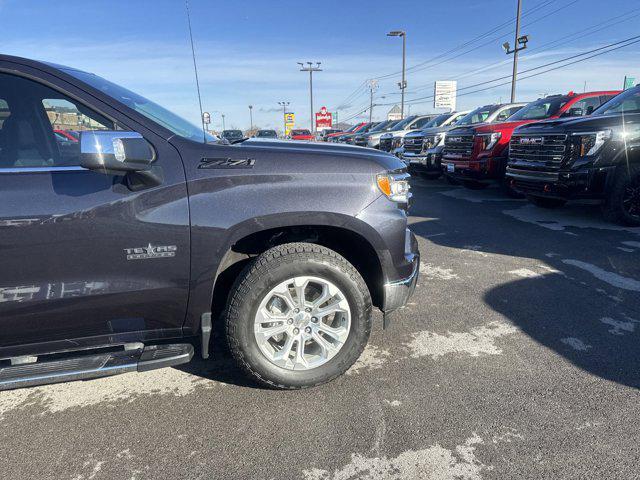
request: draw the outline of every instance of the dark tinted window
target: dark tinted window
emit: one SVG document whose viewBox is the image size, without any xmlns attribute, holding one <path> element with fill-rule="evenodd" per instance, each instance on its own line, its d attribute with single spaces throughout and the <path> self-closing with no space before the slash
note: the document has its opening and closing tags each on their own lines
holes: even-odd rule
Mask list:
<svg viewBox="0 0 640 480">
<path fill-rule="evenodd" d="M 540 120 L 548 118 L 558 114 L 562 107 L 569 101 L 571 97 L 560 96 L 562 97 L 549 97 L 530 103 L 509 118 L 510 121 L 530 120 Z"/>
<path fill-rule="evenodd" d="M 39 83 L 21 77 L 0 73 L 0 96 L 3 100 L 0 104 L 0 168 L 75 166 L 80 165 L 79 131 L 94 130 L 113 130 L 117 128 L 111 121 L 60 93 Z"/>
<path fill-rule="evenodd" d="M 602 115 L 606 114 L 627 113 L 640 113 L 640 87 L 635 87 L 637 88 L 630 89 L 616 96 L 608 102 L 603 105 L 594 112 L 594 114 Z"/>
</svg>

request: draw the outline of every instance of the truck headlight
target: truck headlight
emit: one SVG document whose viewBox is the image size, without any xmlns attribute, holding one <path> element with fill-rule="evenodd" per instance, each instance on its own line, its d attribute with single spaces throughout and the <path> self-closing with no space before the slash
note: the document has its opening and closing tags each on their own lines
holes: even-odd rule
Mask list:
<svg viewBox="0 0 640 480">
<path fill-rule="evenodd" d="M 444 143 L 445 137 L 446 137 L 446 133 L 439 133 L 441 134 L 436 134 L 434 138 L 433 148 L 437 147 Z"/>
<path fill-rule="evenodd" d="M 573 140 L 573 147 L 575 150 L 578 157 L 590 156 L 598 153 L 603 146 L 612 136 L 612 130 L 601 130 L 603 131 L 576 133 L 572 134 Z"/>
<path fill-rule="evenodd" d="M 408 204 L 409 200 L 411 197 L 409 179 L 409 175 L 405 173 L 400 174 L 386 173 L 377 175 L 377 183 L 379 190 L 392 201 L 400 203 Z"/>
<path fill-rule="evenodd" d="M 394 148 L 398 148 L 402 146 L 403 144 L 403 138 L 401 137 L 394 137 L 392 140 L 392 147 Z"/>
<path fill-rule="evenodd" d="M 483 134 L 478 135 L 481 147 L 481 150 L 486 151 L 493 149 L 497 144 L 502 136 L 502 132 L 495 132 L 491 133 Z"/>
</svg>

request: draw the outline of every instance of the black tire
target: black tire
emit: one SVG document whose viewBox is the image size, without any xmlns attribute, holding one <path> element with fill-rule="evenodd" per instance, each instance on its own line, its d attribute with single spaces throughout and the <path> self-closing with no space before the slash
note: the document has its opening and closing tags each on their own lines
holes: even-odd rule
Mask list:
<svg viewBox="0 0 640 480">
<path fill-rule="evenodd" d="M 460 185 L 460 181 L 459 181 L 452 177 L 448 175 L 445 175 L 446 181 L 451 185 Z"/>
<path fill-rule="evenodd" d="M 441 177 L 442 176 L 442 172 L 421 172 L 420 175 L 423 178 L 429 180 L 435 180 Z"/>
<path fill-rule="evenodd" d="M 604 208 L 605 217 L 610 221 L 623 225 L 630 226 L 640 226 L 640 164 L 631 164 L 628 169 L 625 164 L 619 167 L 610 193 L 605 203 Z"/>
<path fill-rule="evenodd" d="M 508 197 L 516 199 L 521 199 L 525 198 L 525 195 L 513 189 L 509 183 L 509 180 L 505 178 L 506 179 L 503 179 L 500 185 L 502 190 Z"/>
<path fill-rule="evenodd" d="M 468 189 L 475 190 L 482 190 L 487 189 L 489 185 L 488 184 L 475 181 L 471 180 L 465 180 L 463 183 L 464 187 Z"/>
<path fill-rule="evenodd" d="M 310 387 L 328 382 L 341 375 L 358 359 L 368 342 L 372 325 L 371 314 L 372 306 L 370 293 L 360 273 L 343 257 L 334 251 L 319 245 L 306 243 L 290 243 L 275 247 L 263 253 L 253 260 L 238 277 L 231 292 L 229 304 L 225 314 L 226 333 L 231 353 L 242 369 L 251 377 L 263 385 L 280 389 L 297 389 Z M 351 327 L 348 337 L 339 352 L 326 363 L 312 369 L 295 371 L 280 367 L 271 362 L 260 350 L 254 336 L 253 323 L 257 309 L 264 296 L 274 287 L 287 279 L 303 275 L 311 275 L 329 280 L 343 292 L 351 310 Z"/>
<path fill-rule="evenodd" d="M 532 196 L 527 197 L 529 201 L 538 207 L 548 209 L 553 209 L 562 207 L 566 204 L 566 200 L 553 198 L 540 197 Z"/>
</svg>

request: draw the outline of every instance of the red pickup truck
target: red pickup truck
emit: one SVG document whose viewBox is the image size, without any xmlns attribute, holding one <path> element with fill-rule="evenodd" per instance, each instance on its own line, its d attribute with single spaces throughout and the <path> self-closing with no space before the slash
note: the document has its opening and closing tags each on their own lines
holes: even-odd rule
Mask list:
<svg viewBox="0 0 640 480">
<path fill-rule="evenodd" d="M 441 165 L 444 173 L 448 178 L 460 181 L 468 188 L 473 189 L 486 188 L 490 183 L 498 181 L 503 185 L 507 193 L 517 196 L 504 181 L 508 154 L 508 147 L 513 132 L 518 126 L 543 120 L 589 115 L 603 103 L 619 93 L 619 91 L 600 91 L 578 94 L 571 92 L 566 95 L 555 95 L 542 98 L 529 104 L 503 122 L 452 129 L 446 136 Z"/>
<path fill-rule="evenodd" d="M 315 139 L 314 135 L 308 130 L 306 129 L 299 129 L 297 130 L 291 130 L 290 134 L 290 138 L 293 140 L 305 140 L 309 141 Z"/>
</svg>

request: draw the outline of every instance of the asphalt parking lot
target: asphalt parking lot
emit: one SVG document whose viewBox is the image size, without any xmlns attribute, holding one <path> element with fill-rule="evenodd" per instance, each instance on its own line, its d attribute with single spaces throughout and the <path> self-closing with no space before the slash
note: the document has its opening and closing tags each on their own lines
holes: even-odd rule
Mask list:
<svg viewBox="0 0 640 480">
<path fill-rule="evenodd" d="M 415 180 L 411 222 L 423 255 L 421 280 L 411 303 L 398 314 L 391 329 L 383 331 L 378 320 L 368 350 L 348 374 L 330 384 L 310 390 L 287 392 L 263 390 L 245 382 L 221 350 L 212 362 L 196 361 L 182 368 L 0 393 L 0 479 L 31 479 L 205 478 L 210 479 L 369 479 L 638 478 L 640 451 L 638 442 L 640 394 L 640 230 L 607 224 L 594 206 L 576 205 L 549 212 L 502 196 L 498 190 L 470 191 L 438 181 Z"/>
</svg>

